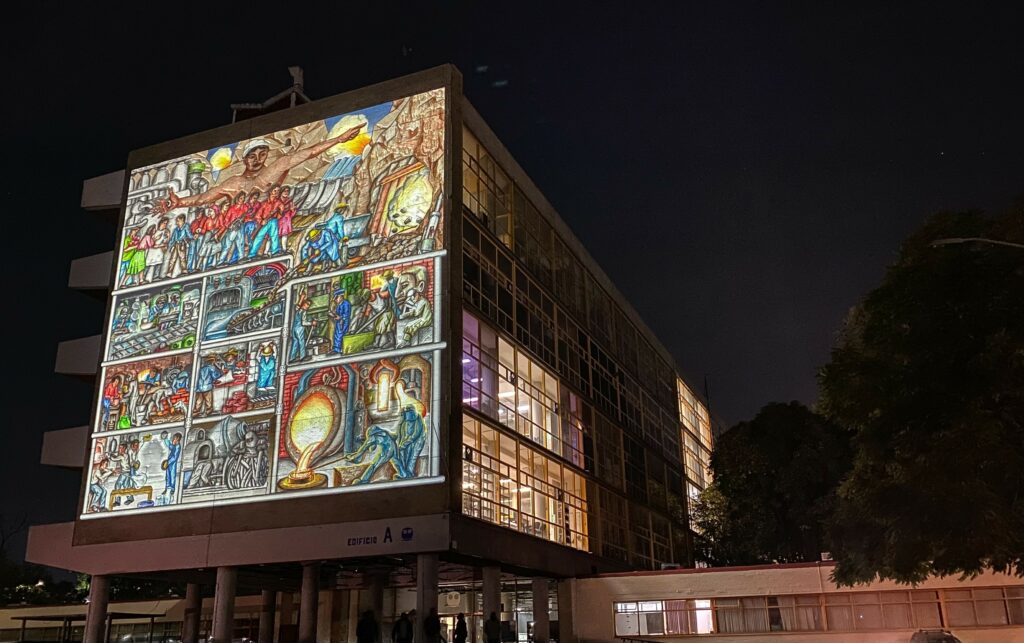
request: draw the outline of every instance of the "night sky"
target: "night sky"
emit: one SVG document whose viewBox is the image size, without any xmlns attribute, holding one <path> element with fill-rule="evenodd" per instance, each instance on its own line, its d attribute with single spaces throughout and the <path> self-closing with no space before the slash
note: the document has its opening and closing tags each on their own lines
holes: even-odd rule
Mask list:
<svg viewBox="0 0 1024 643">
<path fill-rule="evenodd" d="M 52 374 L 57 341 L 99 332 L 105 305 L 99 298 L 65 288 L 70 259 L 114 248 L 114 221 L 79 209 L 81 180 L 122 168 L 130 150 L 228 123 L 231 102 L 260 101 L 289 86 L 288 65 L 304 66 L 307 94 L 317 99 L 449 61 L 461 67 L 470 100 L 699 388 L 707 376 L 713 409 L 728 424 L 749 418 L 767 401 L 816 401 L 815 375 L 847 310 L 880 279 L 903 237 L 936 210 L 974 208 L 1002 211 L 1024 192 L 1024 49 L 1020 16 L 980 2 L 945 10 L 930 2 L 872 8 L 766 3 L 547 3 L 536 13 L 524 5 L 457 6 L 441 2 L 379 4 L 365 11 L 347 2 L 292 13 L 307 3 L 283 4 L 272 14 L 225 2 L 166 5 L 159 13 L 135 3 L 104 16 L 93 2 L 59 10 L 31 2 L 4 30 L 3 185 L 7 355 L 0 511 L 8 522 L 25 513 L 33 523 L 69 520 L 74 514 L 81 474 L 38 465 L 42 432 L 87 423 L 94 385 Z"/>
</svg>

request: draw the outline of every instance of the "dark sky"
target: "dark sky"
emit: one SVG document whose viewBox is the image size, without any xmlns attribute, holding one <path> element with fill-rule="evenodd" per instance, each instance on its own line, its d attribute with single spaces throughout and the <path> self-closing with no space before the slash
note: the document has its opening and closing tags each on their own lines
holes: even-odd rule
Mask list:
<svg viewBox="0 0 1024 643">
<path fill-rule="evenodd" d="M 42 432 L 86 423 L 93 387 L 52 373 L 56 341 L 99 332 L 103 302 L 65 288 L 70 259 L 114 247 L 114 223 L 78 209 L 82 179 L 122 168 L 129 150 L 228 123 L 230 102 L 263 100 L 288 86 L 287 65 L 304 66 L 307 93 L 316 99 L 449 61 L 461 67 L 471 101 L 693 380 L 710 379 L 713 407 L 729 423 L 749 418 L 769 400 L 815 401 L 815 375 L 847 310 L 878 281 L 902 239 L 930 213 L 944 209 L 1003 209 L 1024 192 L 1024 52 L 1021 15 L 982 2 L 946 9 L 932 2 L 866 7 L 861 3 L 571 3 L 546 2 L 540 12 L 525 5 L 474 3 L 476 9 L 439 2 L 375 4 L 365 11 L 350 3 L 277 5 L 276 13 L 245 9 L 242 3 L 166 6 L 156 14 L 139 2 L 103 15 L 92 2 L 55 10 L 32 2 L 4 31 L 3 146 L 8 355 L 0 511 L 8 521 L 26 512 L 33 523 L 72 519 L 80 475 L 37 465 Z"/>
</svg>

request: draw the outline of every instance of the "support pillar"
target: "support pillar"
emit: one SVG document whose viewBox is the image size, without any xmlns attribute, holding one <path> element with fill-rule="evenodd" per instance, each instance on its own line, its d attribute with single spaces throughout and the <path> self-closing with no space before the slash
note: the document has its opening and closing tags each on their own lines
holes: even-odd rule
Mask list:
<svg viewBox="0 0 1024 643">
<path fill-rule="evenodd" d="M 577 643 L 578 640 L 575 634 L 574 621 L 574 593 L 576 589 L 576 582 L 572 579 L 558 581 L 557 590 L 558 620 L 558 635 L 559 643 Z"/>
<path fill-rule="evenodd" d="M 436 610 L 438 605 L 438 554 L 417 554 L 417 575 L 416 620 L 414 624 L 415 640 L 419 642 L 428 641 L 423 630 L 423 625 L 431 610 Z"/>
<path fill-rule="evenodd" d="M 381 628 L 381 638 L 386 640 L 383 631 L 384 590 L 390 575 L 385 571 L 376 570 L 367 574 L 365 581 L 368 588 L 369 602 L 365 609 L 373 611 L 375 620 Z"/>
<path fill-rule="evenodd" d="M 332 595 L 330 615 L 330 620 L 329 639 L 330 643 L 341 643 L 346 640 L 344 637 L 348 634 L 347 630 L 343 628 L 349 609 L 349 600 L 350 592 L 343 590 L 332 590 Z"/>
<path fill-rule="evenodd" d="M 182 628 L 182 643 L 198 643 L 202 604 L 201 588 L 198 583 L 188 583 L 186 587 L 186 592 Z"/>
<path fill-rule="evenodd" d="M 261 595 L 261 608 L 259 620 L 258 643 L 273 643 L 274 639 L 275 626 L 277 602 L 277 591 L 273 590 L 262 590 Z"/>
<path fill-rule="evenodd" d="M 89 602 L 83 639 L 83 643 L 104 643 L 106 636 L 107 611 L 109 595 L 109 578 L 102 575 L 92 575 L 90 579 Z"/>
<path fill-rule="evenodd" d="M 501 620 L 501 607 L 500 603 L 501 595 L 501 567 L 493 566 L 482 568 L 482 617 L 484 621 L 488 620 L 492 612 L 497 614 L 498 619 Z"/>
<path fill-rule="evenodd" d="M 224 566 L 217 568 L 213 612 L 212 636 L 208 643 L 232 643 L 234 627 L 234 612 L 237 583 L 237 570 L 233 567 Z"/>
<path fill-rule="evenodd" d="M 298 634 L 298 643 L 317 643 L 317 623 L 319 596 L 320 562 L 307 562 L 302 564 L 302 578 Z"/>
<path fill-rule="evenodd" d="M 533 643 L 549 643 L 550 633 L 549 600 L 548 579 L 544 578 L 533 578 L 532 583 L 533 607 L 533 616 L 534 620 L 533 631 Z"/>
</svg>

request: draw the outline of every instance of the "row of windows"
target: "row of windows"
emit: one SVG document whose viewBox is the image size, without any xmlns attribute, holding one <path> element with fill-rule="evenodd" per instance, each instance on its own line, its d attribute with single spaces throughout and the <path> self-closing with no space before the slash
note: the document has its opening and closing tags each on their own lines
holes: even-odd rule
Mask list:
<svg viewBox="0 0 1024 643">
<path fill-rule="evenodd" d="M 892 591 L 697 599 L 639 601 L 615 603 L 615 636 L 668 636 L 710 634 L 818 631 L 862 631 L 956 627 L 1024 625 L 1024 586 L 999 588 Z"/>
<path fill-rule="evenodd" d="M 506 247 L 537 282 L 516 274 L 519 303 L 533 302 L 539 309 L 520 311 L 525 315 L 517 323 L 530 329 L 528 341 L 516 337 L 545 360 L 554 343 L 553 305 L 536 296 L 534 291 L 549 293 L 576 319 L 583 321 L 588 336 L 595 337 L 634 377 L 645 378 L 645 386 L 655 400 L 666 409 L 674 408 L 676 395 L 673 369 L 640 334 L 625 314 L 576 258 L 547 220 L 514 183 L 468 129 L 463 128 L 463 199 L 465 209 Z M 493 295 L 481 309 L 490 317 L 492 311 L 506 317 L 501 320 L 493 318 L 506 332 L 514 330 L 503 325 L 512 314 L 511 286 L 503 293 L 494 286 L 509 285 L 513 277 L 510 261 L 504 251 L 491 243 L 471 225 L 464 225 L 465 246 L 472 264 L 466 269 L 478 297 Z M 483 276 L 487 267 L 477 261 L 498 267 L 489 280 Z M 542 311 L 549 310 L 545 320 Z M 538 341 L 537 350 L 531 343 Z"/>
<path fill-rule="evenodd" d="M 464 514 L 589 552 L 587 491 L 585 477 L 566 466 L 508 435 L 469 416 L 463 416 L 463 510 Z"/>
<path fill-rule="evenodd" d="M 622 497 L 610 491 L 601 494 L 600 520 L 607 523 L 608 540 L 601 538 L 601 553 L 648 569 L 664 562 L 688 561 L 684 529 L 669 524 L 685 525 L 685 505 L 682 473 L 645 448 L 640 440 L 624 436 L 622 431 L 497 331 L 468 311 L 463 312 L 462 405 L 518 436 L 541 447 L 579 469 L 593 472 L 598 463 L 598 478 L 630 498 L 633 504 L 650 504 L 654 510 L 628 513 L 616 500 Z M 516 469 L 501 469 L 515 464 L 494 455 L 499 451 L 472 444 L 466 436 L 465 489 L 465 512 L 518 530 L 539 531 L 541 536 L 560 541 L 555 523 L 536 516 L 528 530 L 514 505 L 518 500 L 509 485 L 495 486 L 495 479 L 517 480 Z M 481 428 L 490 445 L 500 432 L 483 423 Z M 478 418 L 466 413 L 467 422 L 473 422 L 473 434 L 480 432 Z M 562 470 L 584 478 L 567 465 Z M 481 450 L 481 457 L 470 457 Z"/>
<path fill-rule="evenodd" d="M 510 258 L 477 230 L 468 219 L 464 219 L 466 250 L 464 261 L 464 292 L 466 299 L 500 330 L 512 337 L 572 386 L 593 400 L 595 407 L 645 441 L 653 449 L 672 463 L 681 464 L 680 433 L 681 422 L 675 399 L 671 407 L 662 406 L 654 397 L 653 377 L 641 383 L 619 366 L 616 360 L 570 318 L 560 313 L 550 298 L 536 282 L 514 267 Z"/>
</svg>

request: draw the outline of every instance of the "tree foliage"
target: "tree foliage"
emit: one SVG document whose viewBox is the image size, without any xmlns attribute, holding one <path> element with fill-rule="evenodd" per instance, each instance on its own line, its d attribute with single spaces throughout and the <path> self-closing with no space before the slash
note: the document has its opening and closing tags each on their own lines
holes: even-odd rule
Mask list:
<svg viewBox="0 0 1024 643">
<path fill-rule="evenodd" d="M 938 215 L 905 241 L 898 258 L 879 285 L 849 315 L 829 362 L 820 375 L 822 411 L 854 433 L 854 468 L 838 490 L 838 503 L 828 531 L 838 564 L 834 578 L 843 583 L 870 581 L 877 576 L 907 582 L 919 581 L 931 574 L 972 574 L 987 568 L 1024 573 L 1024 250 L 975 242 L 933 247 L 930 242 L 944 238 L 984 237 L 1024 243 L 1024 210 L 991 219 L 976 213 Z"/>
<path fill-rule="evenodd" d="M 698 544 L 698 558 L 713 565 L 731 565 L 818 560 L 824 546 L 824 522 L 833 507 L 835 489 L 850 465 L 849 439 L 845 432 L 797 402 L 786 404 L 777 403 L 765 406 L 752 421 L 740 423 L 720 437 L 711 459 L 714 481 L 703 493 L 695 508 L 694 524 L 701 534 Z"/>
</svg>

